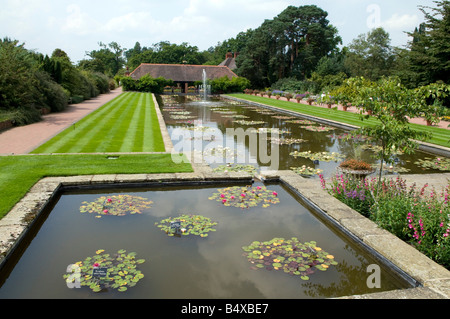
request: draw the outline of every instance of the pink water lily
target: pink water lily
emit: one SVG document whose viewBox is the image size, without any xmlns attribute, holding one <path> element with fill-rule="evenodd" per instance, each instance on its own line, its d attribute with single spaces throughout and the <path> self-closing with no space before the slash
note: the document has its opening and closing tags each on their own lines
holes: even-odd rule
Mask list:
<svg viewBox="0 0 450 319">
<path fill-rule="evenodd" d="M 228 201 L 225 199 L 223 199 L 222 202 L 224 204 Z"/>
<path fill-rule="evenodd" d="M 103 213 L 107 214 L 109 212 L 106 208 L 103 212 Z"/>
<path fill-rule="evenodd" d="M 100 264 L 96 262 L 96 263 L 93 264 L 93 267 L 96 268 L 100 267 Z"/>
<path fill-rule="evenodd" d="M 279 194 L 277 192 L 273 192 L 273 195 L 276 196 Z"/>
<path fill-rule="evenodd" d="M 108 197 L 107 202 L 111 203 L 109 202 L 112 202 L 112 200 L 113 199 L 109 198 Z"/>
<path fill-rule="evenodd" d="M 221 198 L 225 198 L 225 195 L 223 194 L 220 195 Z"/>
</svg>

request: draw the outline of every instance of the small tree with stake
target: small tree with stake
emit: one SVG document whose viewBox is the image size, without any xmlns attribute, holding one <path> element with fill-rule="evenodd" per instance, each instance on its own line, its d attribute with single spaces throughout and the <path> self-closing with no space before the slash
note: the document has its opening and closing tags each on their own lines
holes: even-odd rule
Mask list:
<svg viewBox="0 0 450 319">
<path fill-rule="evenodd" d="M 372 117 L 378 119 L 377 124 L 361 128 L 360 132 L 380 142 L 381 146 L 380 150 L 377 154 L 377 158 L 381 161 L 379 172 L 379 183 L 381 180 L 383 163 L 393 163 L 395 153 L 399 150 L 407 154 L 413 153 L 418 146 L 417 140 L 425 140 L 431 136 L 425 132 L 414 130 L 409 124 L 409 118 L 417 117 L 424 113 L 427 114 L 434 114 L 428 110 L 429 106 L 420 99 L 414 90 L 410 90 L 404 87 L 397 78 L 391 77 L 387 78 L 383 78 L 377 82 L 372 82 L 368 83 L 364 78 L 352 78 L 347 81 L 352 81 L 352 87 L 356 88 L 352 103 L 358 105 L 362 121 L 370 117 L 366 113 L 371 110 Z"/>
</svg>

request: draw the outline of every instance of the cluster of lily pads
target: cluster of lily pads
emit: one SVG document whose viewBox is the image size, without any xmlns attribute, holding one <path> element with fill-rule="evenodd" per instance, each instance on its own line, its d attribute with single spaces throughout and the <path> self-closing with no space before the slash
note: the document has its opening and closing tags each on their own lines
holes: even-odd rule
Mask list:
<svg viewBox="0 0 450 319">
<path fill-rule="evenodd" d="M 431 158 L 426 157 L 425 159 L 419 159 L 419 160 L 415 162 L 415 164 L 423 168 L 428 169 L 434 169 L 442 171 L 450 171 L 450 158 L 445 158 L 441 157 Z"/>
<path fill-rule="evenodd" d="M 223 147 L 222 145 L 218 145 L 218 146 L 210 148 L 208 148 L 203 151 L 203 155 L 206 156 L 214 156 L 223 157 L 227 158 L 234 157 L 238 156 L 238 152 L 229 147 Z"/>
<path fill-rule="evenodd" d="M 213 222 L 210 218 L 199 215 L 187 214 L 183 214 L 178 217 L 174 218 L 170 217 L 154 224 L 169 236 L 175 236 L 176 234 L 173 227 L 172 228 L 172 223 L 179 222 L 179 230 L 181 236 L 187 236 L 191 235 L 203 237 L 207 237 L 209 232 L 213 232 L 216 231 L 215 226 L 217 226 L 218 222 Z"/>
<path fill-rule="evenodd" d="M 334 152 L 323 152 L 313 153 L 310 151 L 301 152 L 295 151 L 290 153 L 291 156 L 297 157 L 301 157 L 310 159 L 314 161 L 316 160 L 320 161 L 329 162 L 334 161 L 336 162 L 346 157 L 344 155 Z"/>
<path fill-rule="evenodd" d="M 303 280 L 307 281 L 317 270 L 321 271 L 325 271 L 332 265 L 337 265 L 333 255 L 331 255 L 320 248 L 315 241 L 301 243 L 297 238 L 293 238 L 286 240 L 283 238 L 275 238 L 271 240 L 262 242 L 254 241 L 250 245 L 242 247 L 248 260 L 252 265 L 252 269 L 256 270 L 260 269 L 273 270 L 279 270 L 294 276 L 298 276 Z"/>
<path fill-rule="evenodd" d="M 305 165 L 301 166 L 303 167 L 291 167 L 290 169 L 296 173 L 300 175 L 309 176 L 322 174 L 323 170 L 310 167 L 308 167 Z"/>
<path fill-rule="evenodd" d="M 257 125 L 264 124 L 267 122 L 261 121 L 253 121 L 241 120 L 237 120 L 233 122 L 241 125 Z"/>
<path fill-rule="evenodd" d="M 290 131 L 277 128 L 259 128 L 255 129 L 251 129 L 250 131 L 254 130 L 255 132 L 260 133 L 267 133 L 271 134 L 275 133 L 282 134 L 288 134 L 292 133 Z"/>
<path fill-rule="evenodd" d="M 308 120 L 289 120 L 285 122 L 288 123 L 299 124 L 308 125 L 313 125 L 318 123 Z"/>
<path fill-rule="evenodd" d="M 129 288 L 135 286 L 144 276 L 141 271 L 137 269 L 137 266 L 145 262 L 145 259 L 136 259 L 136 253 L 132 252 L 128 253 L 124 250 L 119 250 L 115 255 L 110 255 L 101 249 L 96 251 L 95 255 L 91 257 L 87 257 L 85 260 L 76 262 L 71 268 L 72 272 L 62 275 L 67 284 L 79 284 L 81 288 L 84 286 L 89 288 L 94 292 L 99 292 L 104 291 L 110 288 L 123 292 Z M 97 276 L 93 270 L 98 268 L 102 268 L 106 270 L 105 276 Z"/>
<path fill-rule="evenodd" d="M 277 116 L 273 116 L 271 117 L 275 119 L 286 120 L 290 120 L 296 118 L 292 116 L 291 116 L 275 115 Z"/>
<path fill-rule="evenodd" d="M 269 137 L 268 140 L 272 142 L 271 143 L 275 144 L 284 145 L 300 144 L 306 142 L 307 142 L 307 140 L 294 138 L 281 138 Z"/>
<path fill-rule="evenodd" d="M 334 128 L 326 126 L 317 126 L 309 125 L 307 126 L 302 126 L 303 129 L 314 132 L 328 132 L 334 130 Z"/>
<path fill-rule="evenodd" d="M 122 195 L 103 196 L 98 198 L 94 201 L 90 202 L 84 201 L 80 208 L 80 212 L 83 213 L 97 214 L 95 218 L 100 218 L 107 215 L 120 216 L 124 216 L 128 214 L 141 214 L 143 210 L 147 209 L 154 203 L 142 197 L 129 195 Z"/>
<path fill-rule="evenodd" d="M 250 174 L 250 175 L 254 175 L 256 173 L 257 169 L 255 166 L 251 165 L 235 164 L 233 165 L 229 164 L 231 165 L 220 165 L 212 170 L 215 172 L 246 172 Z"/>
<path fill-rule="evenodd" d="M 264 186 L 255 186 L 250 185 L 242 187 L 237 186 L 220 189 L 209 198 L 209 200 L 215 200 L 222 203 L 225 206 L 230 206 L 239 208 L 244 209 L 248 209 L 252 207 L 256 207 L 261 203 L 263 208 L 266 208 L 273 204 L 278 204 L 280 201 L 278 197 L 278 193 L 274 191 L 269 190 Z"/>
</svg>

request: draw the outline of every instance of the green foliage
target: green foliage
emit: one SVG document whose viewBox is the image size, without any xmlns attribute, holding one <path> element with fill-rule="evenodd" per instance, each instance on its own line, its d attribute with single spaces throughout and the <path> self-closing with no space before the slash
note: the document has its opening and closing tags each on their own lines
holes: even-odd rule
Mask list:
<svg viewBox="0 0 450 319">
<path fill-rule="evenodd" d="M 349 50 L 345 62 L 345 66 L 349 71 L 352 76 L 357 77 L 361 76 L 375 81 L 379 79 L 383 76 L 387 76 L 391 74 L 391 70 L 394 62 L 394 56 L 393 49 L 390 45 L 390 41 L 389 34 L 382 28 L 376 28 L 368 33 L 360 35 L 349 45 Z"/>
<path fill-rule="evenodd" d="M 306 5 L 301 7 L 290 6 L 272 20 L 267 20 L 257 29 L 248 31 L 246 44 L 237 59 L 238 74 L 249 79 L 254 87 L 267 87 L 280 79 L 292 77 L 301 80 L 308 78 L 315 69 L 320 59 L 335 50 L 342 39 L 337 35 L 337 29 L 328 23 L 326 12 L 314 5 Z"/>
<path fill-rule="evenodd" d="M 375 178 L 369 179 L 354 179 L 344 175 L 333 177 L 328 186 L 321 175 L 321 184 L 333 196 L 370 219 L 382 228 L 387 230 L 399 238 L 411 244 L 427 256 L 450 270 L 450 208 L 449 204 L 450 184 L 439 193 L 435 189 L 427 190 L 427 184 L 420 189 L 414 184 L 408 187 L 403 179 L 399 178 L 393 179 L 385 179 L 381 181 L 381 187 L 377 186 L 378 182 Z"/>
<path fill-rule="evenodd" d="M 124 216 L 128 214 L 134 215 L 135 214 L 142 214 L 142 210 L 149 208 L 153 202 L 141 197 L 137 196 L 126 195 L 120 194 L 122 195 L 107 196 L 103 196 L 99 198 L 92 202 L 83 202 L 80 208 L 81 213 L 97 214 L 95 218 L 100 218 L 103 216 Z"/>
<path fill-rule="evenodd" d="M 239 208 L 244 209 L 244 208 L 248 209 L 257 206 L 262 203 L 262 207 L 264 208 L 268 207 L 272 204 L 278 204 L 280 201 L 276 192 L 269 190 L 264 186 L 255 186 L 257 187 L 247 186 L 243 187 L 235 186 L 236 187 L 231 187 L 220 189 L 209 198 L 209 200 L 214 200 L 220 202 L 225 206 L 230 207 L 230 206 Z"/>
<path fill-rule="evenodd" d="M 180 231 L 182 236 L 187 236 L 191 235 L 203 237 L 208 237 L 208 233 L 216 231 L 215 227 L 218 223 L 213 221 L 209 218 L 204 216 L 198 215 L 188 214 L 184 214 L 175 218 L 170 217 L 154 224 L 163 231 L 169 236 L 173 236 L 176 235 L 175 230 L 171 228 L 171 222 L 180 222 Z"/>
<path fill-rule="evenodd" d="M 282 271 L 287 274 L 300 277 L 303 281 L 308 281 L 310 276 L 314 274 L 317 270 L 321 271 L 325 271 L 332 265 L 338 265 L 333 256 L 318 247 L 316 241 L 302 243 L 295 237 L 287 240 L 283 238 L 275 238 L 269 241 L 260 242 L 256 240 L 247 246 L 241 247 L 244 251 L 244 255 L 252 265 L 252 269 L 256 270 L 261 269 Z"/>
<path fill-rule="evenodd" d="M 186 64 L 201 65 L 207 61 L 205 57 L 196 46 L 191 46 L 185 42 L 179 45 L 171 43 L 167 41 L 162 41 L 149 48 L 140 48 L 140 44 L 136 43 L 135 48 L 124 52 L 128 60 L 127 64 L 131 71 L 136 68 L 142 63 L 152 63 L 175 64 Z"/>
<path fill-rule="evenodd" d="M 137 254 L 133 252 L 127 254 L 126 250 L 119 250 L 116 254 L 112 255 L 103 252 L 105 251 L 101 249 L 96 251 L 96 255 L 87 258 L 83 261 L 79 261 L 73 264 L 72 273 L 64 274 L 63 277 L 68 285 L 78 283 L 82 287 L 88 287 L 94 292 L 104 292 L 109 289 L 115 289 L 121 292 L 127 291 L 129 287 L 133 287 L 145 276 L 136 266 L 145 263 L 145 259 L 136 259 Z M 94 276 L 93 272 L 95 268 L 107 268 L 107 273 L 106 277 L 102 277 Z"/>
<path fill-rule="evenodd" d="M 250 82 L 248 79 L 241 77 L 237 77 L 230 79 L 226 76 L 216 79 L 210 80 L 211 88 L 212 92 L 217 93 L 239 93 L 244 92 L 244 90 L 250 87 Z"/>
<path fill-rule="evenodd" d="M 147 74 L 143 76 L 138 80 L 136 80 L 130 77 L 124 77 L 120 78 L 121 83 L 124 91 L 148 92 L 158 94 L 163 93 L 165 86 L 172 86 L 174 81 L 161 78 L 163 77 L 155 78 L 152 77 L 148 74 Z"/>
</svg>

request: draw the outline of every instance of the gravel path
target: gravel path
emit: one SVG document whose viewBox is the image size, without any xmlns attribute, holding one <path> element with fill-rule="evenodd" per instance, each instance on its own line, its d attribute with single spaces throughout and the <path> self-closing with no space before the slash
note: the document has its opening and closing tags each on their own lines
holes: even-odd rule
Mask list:
<svg viewBox="0 0 450 319">
<path fill-rule="evenodd" d="M 65 111 L 57 113 L 52 113 L 44 116 L 42 121 L 25 126 L 15 127 L 0 133 L 0 155 L 23 154 L 27 154 L 71 125 L 118 96 L 122 93 L 122 88 L 118 88 L 108 93 L 102 94 L 97 97 L 78 104 L 70 105 Z"/>
</svg>

